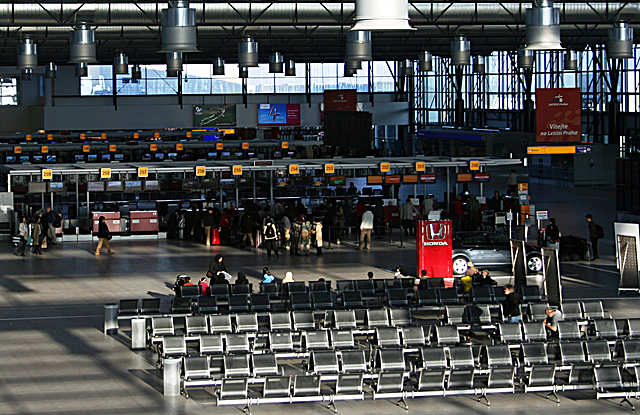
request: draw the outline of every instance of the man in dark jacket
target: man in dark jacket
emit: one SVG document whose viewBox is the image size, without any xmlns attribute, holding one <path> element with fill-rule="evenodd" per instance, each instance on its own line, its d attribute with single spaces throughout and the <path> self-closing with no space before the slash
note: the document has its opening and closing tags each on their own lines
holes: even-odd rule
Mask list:
<svg viewBox="0 0 640 415">
<path fill-rule="evenodd" d="M 101 249 L 103 245 L 106 246 L 109 255 L 112 255 L 113 253 L 111 249 L 109 240 L 111 236 L 107 225 L 104 216 L 100 216 L 98 226 L 98 231 L 97 236 L 99 240 L 95 253 L 96 257 L 101 255 Z"/>
<path fill-rule="evenodd" d="M 546 226 L 545 233 L 546 239 L 548 243 L 554 245 L 549 245 L 554 247 L 559 248 L 558 244 L 560 240 L 560 232 L 555 219 L 551 218 L 548 225 Z"/>
<path fill-rule="evenodd" d="M 506 297 L 503 303 L 503 309 L 504 315 L 510 323 L 519 323 L 521 319 L 521 313 L 520 306 L 521 300 L 519 295 L 515 291 L 513 285 L 508 284 L 504 286 L 504 292 Z"/>
<path fill-rule="evenodd" d="M 592 249 L 592 259 L 599 259 L 598 252 L 598 240 L 604 236 L 602 227 L 594 222 L 591 214 L 586 214 L 586 220 L 588 224 L 588 234 Z"/>
<path fill-rule="evenodd" d="M 205 245 L 210 247 L 211 241 L 212 228 L 216 225 L 216 220 L 213 209 L 209 208 L 205 214 L 204 213 L 203 221 L 205 236 Z"/>
</svg>

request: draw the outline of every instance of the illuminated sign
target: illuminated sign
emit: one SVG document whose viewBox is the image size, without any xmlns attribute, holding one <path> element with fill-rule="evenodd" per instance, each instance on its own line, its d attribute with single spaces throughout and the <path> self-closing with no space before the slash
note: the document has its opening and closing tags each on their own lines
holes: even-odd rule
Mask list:
<svg viewBox="0 0 640 415">
<path fill-rule="evenodd" d="M 100 175 L 101 179 L 110 179 L 111 177 L 111 168 L 101 168 L 100 171 Z"/>
<path fill-rule="evenodd" d="M 155 152 L 156 152 L 158 148 L 157 144 L 150 144 L 150 151 Z"/>
<path fill-rule="evenodd" d="M 146 167 L 139 167 L 138 170 L 138 177 L 141 178 L 147 178 L 148 176 L 148 168 Z"/>
<path fill-rule="evenodd" d="M 476 160 L 471 160 L 469 163 L 469 169 L 472 171 L 476 171 L 480 170 L 480 162 Z"/>
<path fill-rule="evenodd" d="M 281 148 L 284 149 L 288 149 L 289 147 L 289 143 L 287 141 L 283 141 L 281 144 Z"/>
<path fill-rule="evenodd" d="M 182 143 L 177 143 L 176 146 L 176 151 L 183 151 L 184 149 L 184 147 Z"/>
<path fill-rule="evenodd" d="M 289 167 L 289 174 L 292 175 L 298 175 L 299 173 L 299 165 L 297 164 L 290 164 Z"/>
<path fill-rule="evenodd" d="M 15 146 L 14 149 L 14 153 L 18 154 L 22 153 L 22 147 L 20 146 Z"/>
<path fill-rule="evenodd" d="M 51 180 L 53 174 L 52 169 L 43 169 L 42 172 L 42 180 Z"/>
<path fill-rule="evenodd" d="M 415 170 L 418 172 L 424 172 L 426 169 L 426 163 L 424 162 L 416 162 L 415 165 Z"/>
<path fill-rule="evenodd" d="M 242 169 L 242 165 L 233 165 L 232 168 L 232 174 L 235 176 L 240 176 L 243 174 Z"/>
<path fill-rule="evenodd" d="M 324 165 L 324 170 L 325 174 L 334 174 L 335 172 L 335 165 L 331 163 L 329 163 Z"/>
<path fill-rule="evenodd" d="M 224 147 L 222 142 L 217 142 L 216 145 L 216 150 L 223 150 L 223 146 Z"/>
<path fill-rule="evenodd" d="M 49 149 L 48 146 L 41 146 L 41 152 L 44 153 L 48 153 Z"/>
<path fill-rule="evenodd" d="M 198 177 L 202 177 L 206 175 L 206 167 L 204 166 L 196 166 L 195 169 L 195 175 Z"/>
<path fill-rule="evenodd" d="M 109 151 L 112 152 L 116 152 L 117 148 L 117 145 L 113 144 L 109 145 Z"/>
<path fill-rule="evenodd" d="M 380 162 L 380 171 L 383 173 L 389 173 L 390 171 L 390 163 L 386 162 L 382 162 L 381 164 Z"/>
<path fill-rule="evenodd" d="M 88 145 L 83 145 L 82 147 L 82 151 L 86 153 L 90 152 L 90 146 Z"/>
<path fill-rule="evenodd" d="M 247 142 L 242 142 L 242 149 L 244 150 L 248 150 L 249 148 L 249 143 Z"/>
</svg>

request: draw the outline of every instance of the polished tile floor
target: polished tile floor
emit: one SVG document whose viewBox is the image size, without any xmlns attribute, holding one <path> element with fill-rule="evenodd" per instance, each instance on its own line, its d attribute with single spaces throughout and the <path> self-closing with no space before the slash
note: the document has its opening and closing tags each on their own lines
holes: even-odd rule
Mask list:
<svg viewBox="0 0 640 415">
<path fill-rule="evenodd" d="M 123 298 L 157 296 L 168 299 L 169 287 L 179 272 L 195 277 L 203 275 L 212 257 L 221 252 L 233 274 L 243 270 L 257 284 L 261 267 L 268 264 L 279 277 L 290 269 L 298 280 L 316 279 L 321 276 L 332 280 L 362 278 L 371 270 L 379 278 L 392 276 L 390 269 L 398 264 L 415 267 L 415 247 L 408 243 L 402 248 L 379 241 L 370 253 L 362 253 L 348 246 L 326 250 L 323 256 L 267 258 L 264 254 L 228 248 L 212 247 L 162 241 L 114 242 L 115 256 L 91 256 L 91 245 L 66 242 L 51 249 L 40 257 L 14 257 L 6 245 L 0 251 L 0 404 L 0 414 L 193 414 L 208 411 L 224 414 L 239 414 L 238 408 L 217 408 L 207 405 L 207 395 L 191 399 L 163 397 L 161 380 L 150 352 L 131 352 L 128 347 L 128 331 L 125 326 L 117 336 L 102 336 L 103 304 Z M 614 412 L 619 410 L 614 403 L 592 401 L 587 394 L 563 395 L 560 407 L 540 396 L 497 396 L 492 399 L 492 414 L 530 413 L 581 413 L 585 411 Z M 565 265 L 562 272 L 572 275 L 565 282 L 565 291 L 597 297 L 614 296 L 617 282 L 613 261 L 610 257 L 593 263 L 584 262 Z M 459 397 L 443 399 L 425 399 L 410 401 L 410 413 L 486 413 L 488 408 L 470 398 Z M 342 414 L 401 414 L 406 412 L 389 402 L 342 402 L 337 406 Z M 319 404 L 296 405 L 296 412 L 302 414 L 329 412 Z M 254 414 L 273 414 L 286 410 L 287 406 L 274 405 L 254 408 Z M 630 300 L 607 302 L 616 313 L 628 312 Z M 506 274 L 506 269 L 495 269 L 495 275 Z"/>
</svg>

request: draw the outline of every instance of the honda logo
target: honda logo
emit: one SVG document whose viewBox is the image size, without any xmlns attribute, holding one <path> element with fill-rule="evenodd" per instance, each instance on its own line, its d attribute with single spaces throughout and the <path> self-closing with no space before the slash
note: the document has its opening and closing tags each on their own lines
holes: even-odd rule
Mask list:
<svg viewBox="0 0 640 415">
<path fill-rule="evenodd" d="M 423 246 L 447 246 L 448 244 L 447 240 L 449 235 L 449 225 L 445 223 L 439 223 L 429 223 L 425 224 L 423 231 Z"/>
</svg>

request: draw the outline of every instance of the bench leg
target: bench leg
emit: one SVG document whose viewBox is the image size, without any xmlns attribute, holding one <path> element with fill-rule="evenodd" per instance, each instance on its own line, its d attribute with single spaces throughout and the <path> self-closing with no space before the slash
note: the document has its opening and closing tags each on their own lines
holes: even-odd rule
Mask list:
<svg viewBox="0 0 640 415">
<path fill-rule="evenodd" d="M 626 397 L 622 399 L 619 404 L 620 406 L 624 406 L 626 403 L 632 411 L 635 411 L 635 407 L 630 400 Z"/>
<path fill-rule="evenodd" d="M 491 402 L 488 399 L 486 392 L 482 392 L 478 397 L 477 395 L 477 402 L 485 401 L 486 406 L 490 407 L 491 406 Z"/>
<path fill-rule="evenodd" d="M 409 410 L 408 405 L 404 397 L 401 397 L 395 404 L 406 411 L 408 411 Z"/>
<path fill-rule="evenodd" d="M 554 401 L 557 405 L 558 404 L 560 403 L 559 398 L 555 390 L 554 390 L 545 395 L 545 398 L 549 399 L 552 395 L 554 397 Z"/>
<path fill-rule="evenodd" d="M 334 402 L 332 401 L 330 401 L 327 405 L 327 409 L 331 410 L 334 414 L 337 414 L 338 412 Z"/>
<path fill-rule="evenodd" d="M 246 414 L 247 415 L 252 415 L 251 409 L 249 404 L 248 402 L 246 406 L 242 408 L 242 412 Z"/>
</svg>

